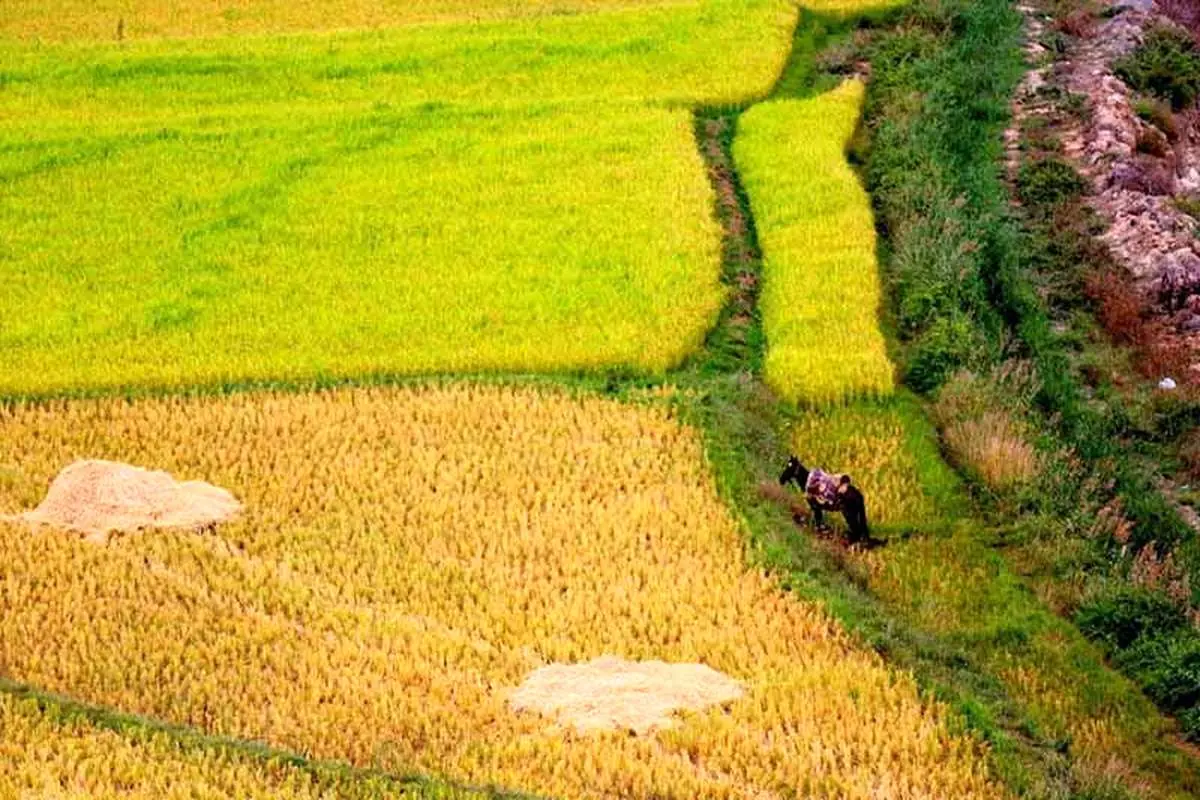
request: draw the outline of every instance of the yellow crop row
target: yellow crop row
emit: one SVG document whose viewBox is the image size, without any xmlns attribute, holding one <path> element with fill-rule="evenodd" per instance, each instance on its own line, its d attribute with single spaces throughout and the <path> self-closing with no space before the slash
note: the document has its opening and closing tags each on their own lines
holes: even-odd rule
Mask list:
<svg viewBox="0 0 1200 800">
<path fill-rule="evenodd" d="M 845 159 L 844 149 L 856 126 L 864 92 L 862 83 L 850 80 L 837 89 L 812 99 L 758 104 L 742 116 L 734 150 L 750 198 L 765 258 L 762 308 L 768 347 L 764 369 L 769 382 L 787 400 L 815 405 L 838 403 L 849 397 L 887 395 L 894 389 L 893 370 L 877 320 L 882 297 L 875 255 L 875 231 L 868 197 Z"/>
<path fill-rule="evenodd" d="M 978 742 L 949 733 L 941 707 L 919 697 L 914 681 L 853 644 L 819 607 L 798 601 L 745 563 L 738 527 L 717 496 L 696 435 L 657 409 L 527 390 L 460 386 L 409 390 L 353 390 L 300 396 L 247 394 L 218 399 L 65 402 L 0 410 L 0 514 L 32 506 L 57 470 L 80 456 L 117 459 L 223 485 L 246 503 L 244 519 L 208 534 L 144 532 L 96 546 L 68 533 L 0 522 L 0 673 L 93 702 L 360 765 L 431 773 L 569 797 L 996 797 Z M 630 658 L 704 663 L 746 683 L 747 695 L 726 707 L 688 715 L 677 727 L 645 737 L 618 732 L 581 736 L 538 716 L 511 712 L 505 697 L 533 669 L 550 662 L 583 662 L 607 653 Z"/>
<path fill-rule="evenodd" d="M 473 796 L 447 787 L 406 787 L 374 776 L 356 780 L 331 774 L 317 779 L 310 773 L 276 759 L 257 758 L 214 747 L 182 746 L 165 733 L 136 730 L 119 733 L 67 715 L 54 704 L 45 709 L 35 701 L 0 693 L 0 797 L 27 800 L 118 800 L 205 800 L 223 798 L 242 800 L 310 800 L 374 796 L 444 798 Z"/>
<path fill-rule="evenodd" d="M 800 4 L 805 8 L 821 13 L 830 14 L 855 15 L 885 10 L 903 5 L 909 0 L 802 0 Z"/>
<path fill-rule="evenodd" d="M 405 0 L 401 2 L 381 3 L 368 0 L 340 0 L 336 4 L 314 0 L 177 0 L 168 4 L 151 0 L 119 0 L 99 3 L 94 0 L 8 0 L 4 17 L 0 22 L 0 36 L 54 41 L 79 40 L 115 41 L 129 39 L 263 34 L 321 30 L 374 29 L 438 21 L 472 21 L 593 11 L 603 9 L 663 4 L 663 0 Z"/>
</svg>

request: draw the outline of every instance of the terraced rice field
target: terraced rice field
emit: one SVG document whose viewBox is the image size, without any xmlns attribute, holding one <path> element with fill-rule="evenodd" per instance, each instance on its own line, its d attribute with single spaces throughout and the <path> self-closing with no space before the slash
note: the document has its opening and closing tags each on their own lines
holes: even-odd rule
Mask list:
<svg viewBox="0 0 1200 800">
<path fill-rule="evenodd" d="M 81 453 L 163 468 L 230 488 L 248 507 L 244 520 L 211 534 L 148 533 L 116 538 L 103 548 L 61 532 L 0 523 L 0 673 L 81 699 L 327 758 L 567 796 L 741 797 L 797 791 L 807 795 L 993 797 L 978 744 L 950 733 L 939 707 L 919 698 L 913 681 L 855 646 L 819 608 L 790 598 L 744 561 L 737 525 L 716 495 L 695 434 L 660 411 L 543 391 L 457 387 L 290 395 L 241 395 L 209 400 L 101 401 L 17 407 L 0 415 L 0 464 L 7 464 L 0 509 L 10 513 L 35 502 L 48 478 Z M 581 662 L 607 653 L 640 660 L 701 661 L 745 683 L 748 696 L 645 739 L 618 733 L 572 737 L 543 717 L 509 711 L 504 698 L 530 670 L 549 662 Z"/>
<path fill-rule="evenodd" d="M 301 35 L 43 45 L 12 38 L 0 43 L 0 210 L 8 229 L 0 254 L 0 393 L 39 394 L 136 386 L 172 387 L 283 378 L 492 371 L 556 371 L 623 366 L 660 374 L 698 346 L 720 307 L 718 230 L 711 218 L 711 195 L 692 139 L 690 107 L 765 93 L 785 59 L 795 9 L 780 0 L 755 0 L 748 5 L 711 1 L 621 12 Z"/>
<path fill-rule="evenodd" d="M 19 190 L 0 196 L 0 213 L 8 222 L 9 271 L 0 310 L 6 347 L 0 348 L 0 392 L 57 392 L 118 386 L 170 386 L 243 380 L 365 375 L 409 371 L 558 370 L 626 363 L 661 372 L 699 345 L 720 304 L 716 226 L 708 212 L 709 195 L 686 112 L 640 107 L 607 113 L 414 111 L 348 120 L 288 122 L 266 129 L 242 127 L 168 132 L 111 142 L 88 154 L 57 142 L 15 183 Z"/>
<path fill-rule="evenodd" d="M 475 21 L 546 15 L 572 15 L 600 10 L 665 5 L 664 0 L 426 0 L 380 3 L 363 0 L 342 0 L 334 6 L 314 0 L 217 0 L 210 2 L 187 0 L 165 4 L 148 0 L 68 0 L 55 4 L 54 13 L 47 13 L 45 0 L 11 0 L 0 23 L 0 37 L 45 41 L 98 41 L 148 38 L 252 35 L 321 30 L 386 28 L 426 22 Z"/>
<path fill-rule="evenodd" d="M 765 378 L 786 399 L 808 405 L 827 405 L 862 396 L 885 396 L 893 390 L 893 371 L 878 322 L 882 297 L 876 261 L 874 225 L 868 197 L 845 159 L 845 149 L 858 121 L 864 90 L 859 81 L 849 81 L 834 91 L 810 99 L 772 101 L 754 106 L 741 118 L 735 151 L 754 212 L 765 260 L 762 310 L 768 346 L 765 365 Z"/>
<path fill-rule="evenodd" d="M 765 98 L 786 65 L 799 10 L 790 0 L 423 0 L 405 4 L 110 0 L 13 0 L 0 21 L 0 569 L 0 794 L 105 797 L 495 797 L 499 787 L 543 796 L 649 798 L 992 798 L 1008 796 L 989 773 L 988 750 L 951 711 L 846 633 L 821 606 L 784 591 L 745 549 L 745 521 L 722 502 L 699 435 L 667 410 L 683 396 L 704 403 L 703 391 L 660 386 L 616 402 L 579 391 L 460 382 L 465 375 L 627 371 L 661 377 L 701 350 L 726 298 L 714 197 L 694 140 L 694 109 Z M 911 398 L 896 394 L 876 315 L 880 300 L 870 208 L 843 155 L 863 101 L 859 82 L 814 99 L 761 102 L 742 116 L 735 148 L 765 252 L 766 378 L 785 400 L 805 407 L 788 436 L 806 459 L 855 474 L 879 528 L 905 534 L 935 526 L 960 494 Z M 507 701 L 531 670 L 605 656 L 703 663 L 743 683 L 745 695 L 640 737 L 623 730 L 583 734 L 564 721 L 513 710 Z M 96 544 L 70 532 L 4 518 L 38 504 L 56 472 L 82 458 L 124 461 L 227 487 L 246 505 L 242 518 L 207 531 L 143 531 Z M 386 382 L 413 374 L 448 376 L 405 387 L 191 394 L 198 388 L 343 379 Z M 816 0 L 808 8 L 833 15 L 863 10 L 862 3 Z M 882 587 L 883 561 L 863 565 Z"/>
<path fill-rule="evenodd" d="M 401 798 L 467 798 L 479 795 L 446 787 L 411 786 L 379 776 L 360 778 L 331 770 L 315 774 L 279 760 L 257 758 L 222 746 L 207 746 L 194 742 L 187 744 L 164 732 L 149 732 L 130 727 L 100 725 L 63 706 L 0 694 L 0 796 L 27 799 L 88 798 L 92 800 L 135 800 L 239 798 L 243 800 L 317 800 L 330 797 L 359 798 L 386 796 Z"/>
</svg>

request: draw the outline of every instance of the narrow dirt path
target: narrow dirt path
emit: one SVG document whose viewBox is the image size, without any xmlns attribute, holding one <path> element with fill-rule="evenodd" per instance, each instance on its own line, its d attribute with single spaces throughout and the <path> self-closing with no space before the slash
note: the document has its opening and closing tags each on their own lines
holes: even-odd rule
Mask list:
<svg viewBox="0 0 1200 800">
<path fill-rule="evenodd" d="M 747 196 L 741 184 L 732 155 L 732 146 L 741 110 L 701 111 L 696 112 L 694 129 L 698 147 L 714 191 L 716 217 L 722 228 L 722 282 L 730 292 L 717 323 L 709 332 L 704 347 L 709 369 L 721 372 L 759 372 L 765 345 L 758 309 L 762 256 Z"/>
</svg>

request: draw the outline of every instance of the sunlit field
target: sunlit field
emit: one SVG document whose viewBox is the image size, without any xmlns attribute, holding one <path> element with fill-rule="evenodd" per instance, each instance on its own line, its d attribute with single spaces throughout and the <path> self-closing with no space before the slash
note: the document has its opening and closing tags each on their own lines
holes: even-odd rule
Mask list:
<svg viewBox="0 0 1200 800">
<path fill-rule="evenodd" d="M 87 125 L 78 134 L 143 126 L 151 128 L 275 114 L 294 115 L 359 112 L 432 103 L 470 106 L 475 109 L 585 103 L 602 105 L 644 103 L 686 106 L 753 99 L 768 92 L 787 59 L 797 12 L 789 0 L 707 0 L 702 3 L 609 13 L 300 35 L 44 45 L 1 38 L 0 132 L 55 133 L 60 125 Z"/>
<path fill-rule="evenodd" d="M 326 34 L 35 46 L 15 39 L 0 44 L 0 211 L 7 229 L 0 251 L 0 393 L 12 394 L 414 373 L 565 371 L 619 367 L 660 373 L 697 348 L 720 307 L 718 230 L 711 216 L 712 197 L 691 135 L 691 106 L 765 93 L 785 59 L 795 9 L 780 0 L 755 0 L 747 5 L 713 2 L 605 13 Z"/>
<path fill-rule="evenodd" d="M 51 476 L 80 454 L 151 465 L 229 488 L 247 506 L 243 520 L 204 534 L 152 532 L 119 537 L 100 547 L 67 532 L 0 523 L 0 673 L 93 702 L 312 754 L 402 773 L 413 770 L 548 794 L 587 797 L 753 797 L 768 793 L 853 797 L 997 797 L 1001 790 L 987 783 L 980 745 L 948 732 L 941 708 L 919 698 L 913 680 L 852 643 L 819 607 L 793 599 L 744 561 L 738 525 L 718 499 L 695 433 L 656 410 L 550 392 L 462 387 L 290 395 L 238 395 L 212 400 L 80 401 L 0 411 L 0 513 L 35 504 Z M 632 659 L 700 661 L 746 684 L 747 696 L 644 738 L 617 732 L 578 736 L 540 716 L 508 710 L 504 699 L 529 671 L 550 662 L 582 662 L 608 653 Z"/>
<path fill-rule="evenodd" d="M 270 127 L 197 130 L 115 138 L 90 150 L 59 143 L 46 147 L 0 197 L 0 216 L 6 220 L 6 288 L 0 303 L 0 392 L 15 393 L 407 372 L 557 370 L 625 364 L 662 372 L 699 344 L 721 304 L 716 227 L 708 212 L 709 194 L 686 113 L 649 108 L 600 113 L 383 113 L 352 120 L 275 121 Z"/>
<path fill-rule="evenodd" d="M 166 3 L 150 0 L 70 0 L 51 3 L 46 0 L 8 0 L 0 27 L 0 37 L 47 41 L 119 41 L 142 38 L 253 35 L 303 31 L 386 28 L 424 22 L 473 21 L 544 15 L 571 15 L 599 10 L 684 3 L 688 0 L 594 0 L 390 0 L 381 3 L 364 0 L 340 0 L 335 4 L 313 0 L 189 0 Z"/>
<path fill-rule="evenodd" d="M 385 797 L 418 800 L 463 800 L 481 795 L 442 786 L 409 784 L 379 776 L 362 776 L 330 769 L 314 773 L 276 759 L 265 759 L 219 744 L 194 741 L 184 743 L 164 732 L 153 732 L 118 723 L 105 726 L 90 721 L 72 709 L 55 702 L 40 702 L 0 693 L 0 796 L 24 800 L 74 798 L 93 800 L 225 800 L 322 800 L 335 797 L 350 800 Z"/>
<path fill-rule="evenodd" d="M 754 213 L 765 262 L 762 308 L 768 347 L 765 366 L 766 380 L 786 399 L 811 405 L 826 405 L 859 396 L 885 396 L 893 390 L 893 373 L 878 320 L 882 296 L 875 256 L 875 233 L 869 200 L 845 158 L 844 149 L 857 124 L 864 90 L 859 81 L 848 81 L 836 90 L 811 99 L 765 102 L 742 115 L 735 151 Z"/>
</svg>

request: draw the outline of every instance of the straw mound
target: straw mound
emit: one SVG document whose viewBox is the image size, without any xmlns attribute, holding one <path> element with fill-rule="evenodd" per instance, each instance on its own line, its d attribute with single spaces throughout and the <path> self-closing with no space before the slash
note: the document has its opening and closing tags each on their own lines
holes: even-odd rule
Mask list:
<svg viewBox="0 0 1200 800">
<path fill-rule="evenodd" d="M 551 715 L 583 732 L 607 729 L 629 730 L 639 735 L 674 724 L 671 714 L 678 710 L 696 710 L 742 697 L 743 688 L 740 683 L 702 664 L 669 664 L 661 661 L 633 662 L 610 656 L 604 656 L 585 664 L 575 665 L 554 664 L 532 672 L 508 700 L 515 711 L 531 711 Z"/>
<path fill-rule="evenodd" d="M 176 528 L 195 529 L 230 520 L 240 512 L 241 505 L 230 492 L 201 481 L 178 482 L 166 472 L 148 470 L 121 463 L 99 460 L 77 461 L 63 469 L 54 480 L 45 498 L 35 510 L 21 514 L 17 518 L 32 523 L 51 525 L 84 533 L 90 541 L 105 542 L 112 532 L 123 532 L 149 528 Z"/>
</svg>

